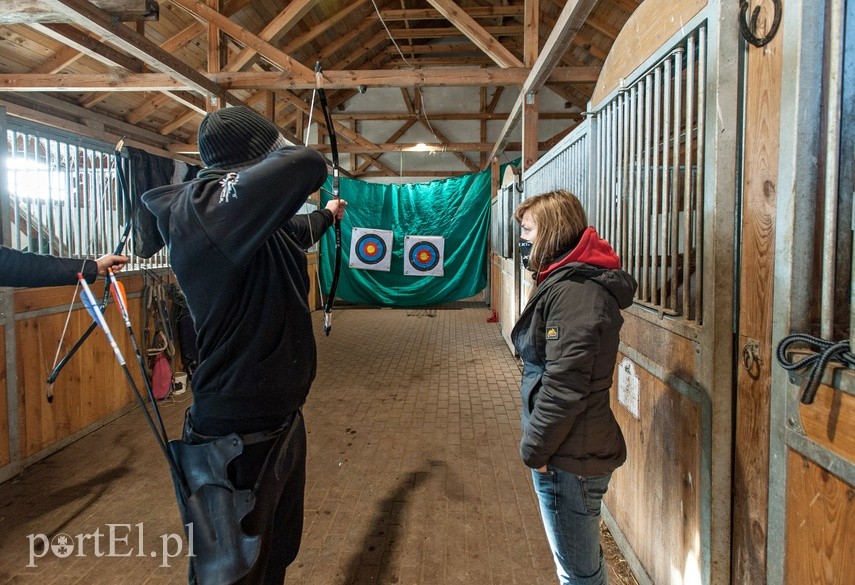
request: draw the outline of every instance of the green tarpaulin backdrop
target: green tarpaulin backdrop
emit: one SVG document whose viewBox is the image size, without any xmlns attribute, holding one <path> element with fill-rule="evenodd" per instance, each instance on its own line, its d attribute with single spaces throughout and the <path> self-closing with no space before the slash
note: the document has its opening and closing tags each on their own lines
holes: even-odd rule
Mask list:
<svg viewBox="0 0 855 585">
<path fill-rule="evenodd" d="M 353 303 L 386 306 L 411 307 L 433 305 L 467 298 L 483 290 L 486 285 L 486 254 L 489 230 L 491 172 L 487 170 L 477 174 L 426 183 L 395 185 L 380 185 L 341 177 L 340 196 L 349 203 L 342 224 L 342 264 L 336 297 Z M 390 272 L 349 268 L 351 231 L 353 227 L 391 230 L 394 236 Z M 404 276 L 404 237 L 408 236 L 440 236 L 444 238 L 444 276 Z M 332 281 L 335 251 L 334 229 L 329 229 L 320 242 L 320 269 L 321 287 L 326 298 Z M 321 208 L 331 199 L 331 176 L 322 189 Z"/>
</svg>

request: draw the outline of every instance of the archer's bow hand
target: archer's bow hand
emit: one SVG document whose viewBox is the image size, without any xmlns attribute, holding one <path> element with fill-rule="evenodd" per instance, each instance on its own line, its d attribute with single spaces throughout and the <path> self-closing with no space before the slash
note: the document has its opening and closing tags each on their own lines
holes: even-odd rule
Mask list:
<svg viewBox="0 0 855 585">
<path fill-rule="evenodd" d="M 326 204 L 325 208 L 331 211 L 336 221 L 341 221 L 345 212 L 345 209 L 348 204 L 345 200 L 341 199 L 337 199 L 333 198 Z"/>
<path fill-rule="evenodd" d="M 125 267 L 129 260 L 129 257 L 112 254 L 106 254 L 96 260 L 97 270 L 98 276 L 106 276 L 109 268 L 115 274 Z"/>
</svg>

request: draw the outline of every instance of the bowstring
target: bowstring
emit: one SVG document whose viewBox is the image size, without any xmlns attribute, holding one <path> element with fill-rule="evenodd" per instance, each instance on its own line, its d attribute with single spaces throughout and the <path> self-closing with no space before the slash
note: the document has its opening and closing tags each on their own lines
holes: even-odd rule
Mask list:
<svg viewBox="0 0 855 585">
<path fill-rule="evenodd" d="M 304 146 L 308 148 L 310 135 L 312 124 L 315 101 L 318 90 L 318 80 L 316 75 L 316 84 L 313 89 L 309 112 L 309 117 L 305 137 Z M 314 270 L 317 284 L 317 289 L 319 293 L 321 301 L 321 306 L 325 306 L 325 301 L 322 287 L 320 285 L 320 267 L 319 263 L 320 251 L 318 248 L 318 262 L 316 262 Z M 310 237 L 310 242 L 309 246 L 306 250 L 306 254 L 315 243 L 311 220 L 307 215 L 307 221 Z M 318 199 L 318 209 L 320 209 L 320 196 Z"/>
</svg>

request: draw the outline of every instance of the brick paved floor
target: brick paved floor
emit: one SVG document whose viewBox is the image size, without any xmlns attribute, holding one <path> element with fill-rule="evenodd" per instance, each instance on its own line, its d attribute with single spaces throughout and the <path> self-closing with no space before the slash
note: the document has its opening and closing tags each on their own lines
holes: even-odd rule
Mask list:
<svg viewBox="0 0 855 585">
<path fill-rule="evenodd" d="M 516 455 L 519 435 L 518 368 L 495 324 L 485 323 L 490 311 L 481 304 L 459 304 L 432 310 L 342 308 L 335 311 L 331 337 L 318 336 L 319 372 L 305 410 L 309 443 L 306 518 L 302 550 L 288 573 L 287 583 L 322 585 L 353 584 L 554 584 L 556 579 L 528 474 Z M 33 466 L 0 487 L 0 583 L 177 584 L 186 582 L 186 550 L 178 554 L 180 522 L 167 469 L 139 411 L 134 411 Z M 66 559 L 44 549 L 39 533 L 53 539 L 61 533 L 69 535 L 75 550 Z M 177 436 L 188 400 L 162 407 L 172 436 Z M 114 533 L 114 555 L 109 551 L 110 524 Z M 320 331 L 321 314 L 317 312 L 316 331 Z M 176 558 L 164 557 L 164 545 Z"/>
</svg>

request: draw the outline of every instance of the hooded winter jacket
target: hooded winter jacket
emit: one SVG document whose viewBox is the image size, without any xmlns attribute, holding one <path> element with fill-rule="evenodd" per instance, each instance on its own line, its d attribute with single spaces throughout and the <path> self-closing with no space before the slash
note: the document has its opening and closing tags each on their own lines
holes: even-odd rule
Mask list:
<svg viewBox="0 0 855 585">
<path fill-rule="evenodd" d="M 631 305 L 637 285 L 633 277 L 619 268 L 620 262 L 612 247 L 589 227 L 575 248 L 542 272 L 538 277 L 539 284 L 511 333 L 513 343 L 524 363 L 521 385 L 522 403 L 522 437 L 520 447 L 521 458 L 531 469 L 548 465 L 582 476 L 604 475 L 619 467 L 626 460 L 626 447 L 622 432 L 610 408 L 610 393 L 619 343 L 619 332 L 624 320 L 619 312 Z"/>
</svg>

